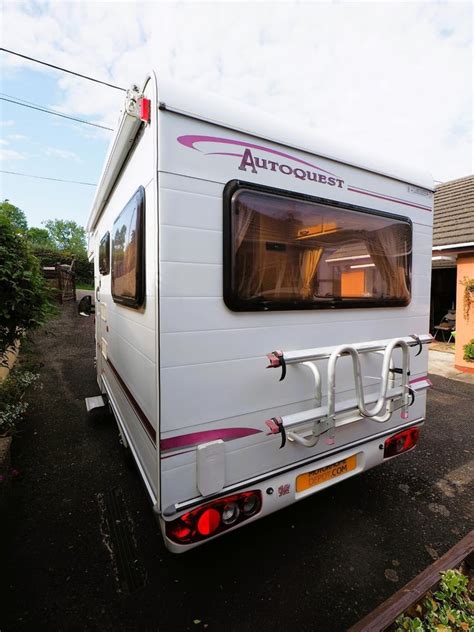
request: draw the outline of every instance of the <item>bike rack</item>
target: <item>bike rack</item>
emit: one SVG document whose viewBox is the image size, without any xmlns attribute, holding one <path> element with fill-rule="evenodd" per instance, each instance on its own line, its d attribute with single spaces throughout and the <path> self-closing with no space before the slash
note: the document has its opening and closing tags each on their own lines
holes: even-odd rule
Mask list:
<svg viewBox="0 0 474 632">
<path fill-rule="evenodd" d="M 408 407 L 413 404 L 416 392 L 428 388 L 432 383 L 426 378 L 415 380 L 410 383 L 410 347 L 419 347 L 417 355 L 421 353 L 423 345 L 430 343 L 433 339 L 430 334 L 418 336 L 414 335 L 391 339 L 321 348 L 290 351 L 275 351 L 267 355 L 270 362 L 268 368 L 282 368 L 281 381 L 285 378 L 288 365 L 299 364 L 308 368 L 312 373 L 315 384 L 315 397 L 316 407 L 308 410 L 270 419 L 265 422 L 271 434 L 282 434 L 282 448 L 287 439 L 307 447 L 314 447 L 322 434 L 327 434 L 327 443 L 334 443 L 336 425 L 340 425 L 365 418 L 381 423 L 388 421 L 396 410 L 401 410 L 401 418 L 408 419 Z M 360 354 L 378 353 L 383 355 L 383 360 L 378 394 L 364 395 L 360 358 Z M 341 402 L 336 402 L 336 369 L 339 358 L 345 355 L 351 356 L 356 395 L 357 398 Z M 327 404 L 322 407 L 322 392 L 320 372 L 314 361 L 328 359 L 327 374 Z M 394 368 L 393 353 L 398 347 L 402 351 L 402 368 Z M 311 422 L 311 430 L 305 429 L 303 433 L 297 432 L 298 428 Z M 394 401 L 401 399 L 401 405 L 395 409 Z M 396 385 L 396 377 L 400 373 L 401 383 Z"/>
</svg>

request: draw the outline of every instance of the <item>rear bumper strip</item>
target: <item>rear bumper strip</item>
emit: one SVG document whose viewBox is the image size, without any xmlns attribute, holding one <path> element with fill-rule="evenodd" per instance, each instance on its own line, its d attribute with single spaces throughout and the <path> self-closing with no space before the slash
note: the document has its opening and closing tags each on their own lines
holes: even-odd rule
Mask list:
<svg viewBox="0 0 474 632">
<path fill-rule="evenodd" d="M 396 426 L 355 441 L 327 451 L 321 454 L 294 462 L 291 464 L 254 477 L 226 487 L 218 493 L 203 497 L 203 496 L 185 501 L 176 503 L 165 508 L 162 512 L 163 518 L 169 518 L 182 511 L 189 510 L 200 505 L 230 494 L 250 486 L 253 486 L 283 473 L 297 469 L 307 464 L 315 463 L 337 454 L 373 441 L 395 434 L 400 431 L 423 423 L 425 418 L 419 418 L 410 422 Z"/>
</svg>

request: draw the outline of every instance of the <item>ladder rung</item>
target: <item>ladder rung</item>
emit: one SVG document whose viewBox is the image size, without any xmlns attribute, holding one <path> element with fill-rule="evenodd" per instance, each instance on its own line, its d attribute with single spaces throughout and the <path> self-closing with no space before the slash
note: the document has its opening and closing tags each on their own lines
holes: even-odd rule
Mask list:
<svg viewBox="0 0 474 632">
<path fill-rule="evenodd" d="M 308 361 L 312 361 L 328 359 L 337 346 L 306 349 L 301 350 L 287 351 L 283 351 L 283 357 L 286 364 L 293 364 Z M 381 340 L 350 344 L 360 353 L 366 353 L 379 351 L 383 351 L 391 341 L 391 339 Z M 418 337 L 422 345 L 428 344 L 432 342 L 433 338 L 430 334 L 423 334 Z M 410 347 L 418 346 L 418 341 L 408 336 L 400 338 Z"/>
<path fill-rule="evenodd" d="M 305 423 L 319 421 L 327 418 L 328 414 L 328 406 L 323 406 L 280 417 L 285 429 L 290 430 Z M 353 411 L 354 412 L 359 411 L 356 398 L 336 403 L 335 411 L 336 415 Z M 409 385 L 412 390 L 416 392 L 430 388 L 430 382 L 427 377 L 426 380 L 420 380 Z M 403 395 L 403 387 L 388 389 L 386 397 L 387 402 L 399 398 Z M 377 392 L 367 396 L 365 403 L 370 404 L 378 400 L 378 396 Z"/>
</svg>

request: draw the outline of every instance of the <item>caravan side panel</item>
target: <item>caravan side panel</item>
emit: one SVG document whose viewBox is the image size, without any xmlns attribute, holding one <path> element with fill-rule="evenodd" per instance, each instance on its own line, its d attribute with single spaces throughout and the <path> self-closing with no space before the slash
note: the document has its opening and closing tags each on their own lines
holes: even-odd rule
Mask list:
<svg viewBox="0 0 474 632">
<path fill-rule="evenodd" d="M 431 252 L 432 193 L 398 181 L 169 112 L 160 111 L 159 141 L 160 185 L 160 351 L 162 474 L 162 506 L 200 496 L 196 484 L 196 445 L 221 435 L 225 440 L 226 486 L 328 450 L 323 440 L 312 450 L 291 444 L 279 451 L 279 438 L 266 436 L 265 419 L 310 408 L 314 395 L 314 382 L 305 367 L 292 367 L 284 383 L 280 383 L 276 371 L 266 370 L 266 354 L 276 349 L 301 349 L 424 333 L 428 330 Z M 292 192 L 333 200 L 409 218 L 413 225 L 412 296 L 407 307 L 285 311 L 234 312 L 223 301 L 223 199 L 225 184 L 236 179 Z M 336 439 L 339 446 L 380 432 L 380 424 L 368 419 L 339 428 Z M 377 389 L 380 362 L 379 358 L 364 359 L 363 368 L 367 393 Z M 343 359 L 338 377 L 338 396 L 354 397 L 352 371 Z M 412 378 L 427 375 L 427 348 L 416 359 L 412 353 Z M 422 393 L 410 409 L 410 420 L 424 418 L 425 398 Z M 316 181 L 294 175 L 306 171 L 334 174 Z M 396 427 L 402 421 L 396 412 L 385 427 Z"/>
<path fill-rule="evenodd" d="M 155 503 L 159 495 L 159 474 L 156 445 L 158 425 L 157 312 L 157 180 L 155 167 L 156 145 L 156 121 L 152 119 L 151 124 L 143 127 L 125 164 L 95 229 L 94 235 L 96 256 L 95 266 L 97 294 L 96 321 L 97 362 L 99 383 L 110 399 L 111 406 L 124 435 L 132 450 L 144 477 L 150 495 Z M 114 234 L 114 223 L 128 202 L 140 187 L 144 187 L 145 201 L 144 249 L 145 283 L 145 297 L 142 305 L 135 307 L 115 301 L 112 295 L 112 271 L 105 275 L 99 272 L 98 250 L 100 241 L 106 233 L 110 232 L 112 268 L 114 259 L 113 240 L 119 236 Z M 151 81 L 147 88 L 150 97 L 155 90 Z"/>
</svg>

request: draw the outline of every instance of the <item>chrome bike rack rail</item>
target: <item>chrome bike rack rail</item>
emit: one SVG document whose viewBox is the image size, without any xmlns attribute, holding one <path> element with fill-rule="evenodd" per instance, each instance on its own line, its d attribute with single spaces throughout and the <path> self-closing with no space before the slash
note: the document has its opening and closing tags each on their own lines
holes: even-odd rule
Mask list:
<svg viewBox="0 0 474 632">
<path fill-rule="evenodd" d="M 410 347 L 418 347 L 417 356 L 422 350 L 422 345 L 432 342 L 432 335 L 418 335 L 331 347 L 290 351 L 275 351 L 267 355 L 270 362 L 269 368 L 282 368 L 281 382 L 285 377 L 287 365 L 300 364 L 310 369 L 314 378 L 316 407 L 308 410 L 270 419 L 265 422 L 272 434 L 282 433 L 282 448 L 287 438 L 306 447 L 314 447 L 322 434 L 327 433 L 328 442 L 334 442 L 335 426 L 365 418 L 381 423 L 388 421 L 394 412 L 393 402 L 401 398 L 401 417 L 407 420 L 409 406 L 413 403 L 416 391 L 423 390 L 431 385 L 428 379 L 421 379 L 410 385 Z M 379 392 L 366 396 L 364 392 L 360 360 L 360 354 L 378 353 L 383 355 Z M 336 402 L 336 368 L 338 359 L 345 355 L 351 356 L 356 398 L 340 402 Z M 314 361 L 328 359 L 327 372 L 327 405 L 322 406 L 321 374 Z M 398 347 L 402 351 L 402 368 L 394 368 L 393 353 Z M 303 435 L 297 429 L 307 423 L 312 423 L 310 433 L 306 427 Z M 396 374 L 401 374 L 401 383 L 396 385 Z"/>
</svg>

